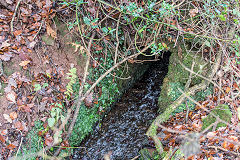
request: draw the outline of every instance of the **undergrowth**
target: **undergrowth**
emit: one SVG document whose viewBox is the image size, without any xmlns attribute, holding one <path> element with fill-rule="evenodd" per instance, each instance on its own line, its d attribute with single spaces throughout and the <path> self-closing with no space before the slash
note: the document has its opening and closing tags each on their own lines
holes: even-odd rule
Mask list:
<svg viewBox="0 0 240 160">
<path fill-rule="evenodd" d="M 100 0 L 85 2 L 82 0 L 69 1 L 65 0 L 60 4 L 70 7 L 76 11 L 76 16 L 73 21 L 68 23 L 70 32 L 77 28 L 81 38 L 88 41 L 92 32 L 97 32 L 97 36 L 93 40 L 101 47 L 96 47 L 93 56 L 101 66 L 93 67 L 89 71 L 88 80 L 84 87 L 84 92 L 104 73 L 115 64 L 124 58 L 137 52 L 143 55 L 150 56 L 139 51 L 148 45 L 151 55 L 158 56 L 163 50 L 167 50 L 170 44 L 176 49 L 182 43 L 188 53 L 199 54 L 203 58 L 214 64 L 216 59 L 216 54 L 220 54 L 227 59 L 225 62 L 229 62 L 226 66 L 225 70 L 233 70 L 230 65 L 240 65 L 240 55 L 239 48 L 240 44 L 239 27 L 240 18 L 239 1 L 235 0 L 224 0 L 182 1 L 178 0 L 174 1 L 162 1 L 150 0 L 138 2 L 126 1 L 108 1 Z M 114 73 L 109 74 L 97 85 L 96 90 L 93 95 L 94 102 L 93 106 L 89 107 L 82 105 L 72 134 L 70 138 L 70 145 L 77 146 L 81 142 L 92 129 L 93 125 L 95 124 L 114 101 L 119 94 L 119 90 L 114 76 L 121 76 L 122 70 L 115 70 Z M 68 89 L 66 93 L 68 96 L 73 95 L 73 99 L 78 97 L 79 82 L 74 78 L 75 70 L 70 71 L 71 80 L 67 87 Z M 172 97 L 171 101 L 176 100 L 181 94 L 177 88 L 184 90 L 184 85 L 180 83 L 172 83 L 170 87 Z M 180 112 L 188 108 L 191 109 L 196 105 L 188 100 L 181 104 L 174 113 Z M 207 91 L 198 92 L 193 98 L 198 101 L 212 93 L 212 87 L 209 87 Z M 33 135 L 33 144 L 41 140 L 35 135 Z M 239 76 L 232 76 L 233 81 L 238 82 Z M 180 58 L 182 55 L 180 47 L 177 52 Z M 39 149 L 39 145 L 35 145 L 34 151 Z M 135 63 L 134 59 L 129 59 L 130 63 Z M 52 119 L 59 120 L 54 115 Z"/>
<path fill-rule="evenodd" d="M 36 153 L 43 149 L 44 145 L 44 140 L 38 133 L 44 130 L 43 123 L 40 121 L 35 121 L 34 126 L 29 132 L 26 138 L 26 145 L 23 146 L 20 151 L 18 155 L 20 155 L 24 157 L 24 155 L 31 155 L 33 156 L 31 157 L 33 158 L 27 158 L 26 159 L 27 160 L 35 160 L 37 156 L 38 155 L 33 155 L 32 154 Z M 26 158 L 23 158 L 24 160 Z"/>
<path fill-rule="evenodd" d="M 77 120 L 70 138 L 69 140 L 71 146 L 79 146 L 81 142 L 89 133 L 93 131 L 93 127 L 96 123 L 98 121 L 101 119 L 101 115 L 114 103 L 117 95 L 119 95 L 119 90 L 117 85 L 118 84 L 114 82 L 114 77 L 111 75 L 107 75 L 97 86 L 98 90 L 101 90 L 101 93 L 96 93 L 94 98 L 96 99 L 97 97 L 97 101 L 94 103 L 93 107 L 89 108 L 82 104 L 78 115 Z M 113 66 L 113 62 L 112 58 L 110 54 L 107 54 L 106 61 L 101 57 L 94 59 L 98 61 L 101 65 L 102 63 L 102 67 L 96 68 L 90 68 L 89 73 L 88 80 L 93 82 L 97 80 L 105 71 Z M 76 82 L 73 86 L 73 95 L 76 95 L 76 99 L 78 96 L 79 86 L 80 88 L 79 82 Z M 84 87 L 84 91 L 88 90 L 91 85 L 87 82 Z"/>
</svg>

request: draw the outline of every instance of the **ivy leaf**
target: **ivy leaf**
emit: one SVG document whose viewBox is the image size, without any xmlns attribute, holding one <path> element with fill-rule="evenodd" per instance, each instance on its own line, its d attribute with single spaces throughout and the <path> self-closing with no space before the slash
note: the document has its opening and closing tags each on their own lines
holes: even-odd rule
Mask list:
<svg viewBox="0 0 240 160">
<path fill-rule="evenodd" d="M 207 47 L 211 47 L 211 46 L 210 42 L 206 40 L 205 43 L 205 44 Z"/>
<path fill-rule="evenodd" d="M 41 90 L 41 85 L 39 84 L 35 84 L 34 87 L 34 91 L 38 91 Z"/>
<path fill-rule="evenodd" d="M 91 24 L 91 20 L 87 17 L 84 17 L 83 19 L 85 24 L 90 25 Z"/>
<path fill-rule="evenodd" d="M 102 30 L 106 35 L 108 33 L 108 29 L 105 27 L 103 27 Z"/>
<path fill-rule="evenodd" d="M 49 117 L 48 122 L 49 127 L 53 127 L 55 123 L 55 118 L 50 118 Z"/>
<path fill-rule="evenodd" d="M 226 21 L 226 17 L 223 15 L 219 15 L 220 20 L 222 21 Z"/>
<path fill-rule="evenodd" d="M 96 23 L 97 22 L 99 18 L 96 18 L 92 20 L 92 23 Z"/>
</svg>

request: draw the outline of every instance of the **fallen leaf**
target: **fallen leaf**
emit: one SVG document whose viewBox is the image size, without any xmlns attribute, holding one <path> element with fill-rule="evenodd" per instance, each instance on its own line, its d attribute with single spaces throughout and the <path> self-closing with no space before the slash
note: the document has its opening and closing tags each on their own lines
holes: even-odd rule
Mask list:
<svg viewBox="0 0 240 160">
<path fill-rule="evenodd" d="M 227 92 L 225 93 L 229 93 L 231 90 L 230 86 L 229 88 L 228 86 L 225 91 Z"/>
<path fill-rule="evenodd" d="M 15 148 L 16 148 L 16 146 L 12 144 L 9 144 L 7 147 L 7 149 L 12 150 Z"/>
<path fill-rule="evenodd" d="M 0 140 L 2 143 L 6 143 L 4 142 L 6 141 L 4 137 L 0 134 Z"/>
<path fill-rule="evenodd" d="M 7 3 L 11 5 L 13 4 L 13 1 L 11 0 L 6 0 L 6 4 Z"/>
<path fill-rule="evenodd" d="M 228 137 L 230 138 L 228 139 L 230 139 L 237 142 L 238 141 L 238 137 L 232 135 Z"/>
<path fill-rule="evenodd" d="M 201 131 L 202 127 L 202 123 L 201 120 L 194 120 L 192 123 L 192 127 L 197 131 Z"/>
<path fill-rule="evenodd" d="M 34 48 L 36 44 L 36 42 L 34 41 L 30 43 L 29 43 L 28 47 L 29 45 L 29 48 Z"/>
<path fill-rule="evenodd" d="M 223 148 L 226 149 L 227 149 L 228 143 L 227 141 L 224 141 L 222 145 Z"/>
<path fill-rule="evenodd" d="M 14 125 L 15 128 L 19 130 L 23 130 L 24 128 L 21 122 L 19 121 L 17 121 Z"/>
<path fill-rule="evenodd" d="M 1 48 L 9 47 L 11 44 L 7 42 L 10 40 L 7 40 L 3 42 L 2 43 L 0 47 Z"/>
<path fill-rule="evenodd" d="M 15 37 L 21 34 L 22 32 L 22 30 L 17 30 L 13 32 L 13 33 Z"/>
<path fill-rule="evenodd" d="M 194 8 L 196 9 L 190 9 L 189 13 L 190 11 L 190 16 L 193 17 L 195 17 L 196 16 L 198 12 L 198 8 Z"/>
<path fill-rule="evenodd" d="M 13 120 L 17 118 L 18 116 L 16 112 L 11 112 L 10 114 L 10 118 Z"/>
<path fill-rule="evenodd" d="M 11 77 L 10 77 L 8 81 L 8 86 L 12 87 L 17 88 L 17 84 L 15 79 Z M 12 90 L 11 88 L 10 92 Z"/>
<path fill-rule="evenodd" d="M 3 53 L 5 54 L 0 54 L 0 59 L 4 61 L 9 61 L 11 58 L 12 56 L 13 58 L 12 54 L 8 53 Z"/>
<path fill-rule="evenodd" d="M 109 153 L 104 154 L 104 160 L 111 160 L 111 157 L 110 159 L 112 152 L 112 151 L 107 152 Z"/>
<path fill-rule="evenodd" d="M 53 144 L 53 137 L 51 137 L 51 136 L 47 134 L 45 137 L 45 145 L 50 146 Z"/>
<path fill-rule="evenodd" d="M 12 123 L 12 120 L 8 114 L 3 114 L 4 119 L 8 121 L 6 122 Z"/>
<path fill-rule="evenodd" d="M 80 53 L 84 53 L 82 52 L 86 49 L 81 45 L 76 43 L 70 43 L 71 45 L 75 47 L 74 53 L 75 52 L 79 51 L 77 50 L 80 49 Z"/>
<path fill-rule="evenodd" d="M 207 134 L 207 138 L 210 140 L 214 139 L 215 135 L 216 137 L 216 132 L 208 132 Z"/>
<path fill-rule="evenodd" d="M 46 27 L 47 33 L 48 35 L 55 39 L 57 38 L 57 34 L 56 31 L 55 31 L 51 28 L 49 23 L 46 23 Z"/>
<path fill-rule="evenodd" d="M 87 107 L 91 107 L 93 103 L 93 93 L 91 92 L 84 100 L 84 102 Z"/>
<path fill-rule="evenodd" d="M 103 50 L 103 47 L 99 45 L 94 46 L 96 47 L 96 51 Z"/>
<path fill-rule="evenodd" d="M 24 60 L 26 61 L 22 61 L 19 65 L 23 67 L 28 65 L 30 62 L 29 60 Z"/>
<path fill-rule="evenodd" d="M 132 64 L 136 62 L 132 59 L 128 59 L 128 62 Z"/>
<path fill-rule="evenodd" d="M 35 105 L 33 104 L 26 104 L 28 105 L 23 105 L 19 106 L 19 110 L 21 110 L 25 112 L 31 112 L 31 108 Z"/>
<path fill-rule="evenodd" d="M 16 103 L 16 98 L 17 96 L 15 92 L 13 91 L 9 91 L 11 92 L 7 93 L 6 97 L 8 101 L 13 102 L 11 103 Z"/>
</svg>

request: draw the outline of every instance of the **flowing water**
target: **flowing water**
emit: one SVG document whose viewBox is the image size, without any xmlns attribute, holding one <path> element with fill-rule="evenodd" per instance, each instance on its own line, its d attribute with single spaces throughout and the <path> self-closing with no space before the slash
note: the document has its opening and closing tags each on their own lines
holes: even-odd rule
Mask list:
<svg viewBox="0 0 240 160">
<path fill-rule="evenodd" d="M 157 103 L 158 97 L 160 93 L 160 87 L 165 76 L 167 72 L 169 54 L 164 57 L 164 58 L 152 63 L 150 67 L 140 80 L 136 83 L 125 93 L 121 99 L 113 108 L 110 112 L 104 119 L 102 122 L 102 125 L 100 129 L 96 129 L 81 146 L 84 146 L 85 148 L 76 149 L 74 152 L 73 159 L 94 160 L 99 160 L 103 159 L 104 155 L 108 153 L 113 160 L 118 160 L 131 159 L 139 155 L 139 150 L 147 145 L 151 145 L 145 135 L 146 132 L 152 121 L 156 118 L 158 109 Z"/>
</svg>

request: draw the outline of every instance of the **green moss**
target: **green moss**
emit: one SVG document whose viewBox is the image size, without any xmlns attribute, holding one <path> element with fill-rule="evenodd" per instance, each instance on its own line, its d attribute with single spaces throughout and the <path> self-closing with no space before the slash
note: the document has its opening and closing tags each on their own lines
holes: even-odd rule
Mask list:
<svg viewBox="0 0 240 160">
<path fill-rule="evenodd" d="M 217 116 L 222 120 L 226 122 L 230 123 L 232 117 L 232 113 L 229 107 L 227 106 L 229 105 L 220 105 L 216 107 L 210 112 Z M 207 117 L 202 120 L 203 121 L 203 125 L 202 130 L 206 129 L 207 127 L 211 125 L 211 124 L 216 122 L 216 118 L 210 114 Z M 217 124 L 216 129 L 218 129 L 220 127 L 224 127 L 227 125 L 221 122 Z M 212 129 L 213 128 L 209 129 L 212 130 Z"/>
<path fill-rule="evenodd" d="M 50 36 L 49 36 L 46 34 L 45 34 L 40 38 L 42 38 L 42 42 L 43 40 L 47 45 L 54 46 L 55 42 L 54 44 L 54 39 Z"/>
<path fill-rule="evenodd" d="M 161 159 L 167 160 L 165 159 L 170 160 L 178 160 L 182 159 L 184 155 L 183 154 L 180 150 L 179 148 L 176 152 L 173 152 L 173 148 L 171 146 L 169 151 L 164 151 L 161 155 Z"/>
<path fill-rule="evenodd" d="M 91 108 L 87 108 L 83 105 L 81 106 L 77 120 L 74 127 L 70 138 L 70 142 L 71 146 L 78 146 L 85 137 L 91 132 L 93 127 L 99 119 L 100 120 L 104 117 L 103 113 L 100 117 L 99 113 L 102 112 L 107 113 L 110 108 L 115 102 L 129 86 L 131 84 L 142 75 L 147 68 L 146 64 L 141 66 L 146 68 L 139 69 L 140 65 L 138 66 L 130 66 L 126 75 L 126 69 L 124 72 L 124 67 L 120 66 L 115 72 L 116 76 L 120 77 L 124 74 L 124 77 L 132 76 L 132 78 L 126 80 L 117 78 L 112 76 L 112 74 L 107 75 L 97 86 L 97 88 L 101 89 L 101 94 L 97 96 L 98 103 Z M 106 58 L 106 62 L 104 58 L 95 59 L 106 69 L 100 68 L 90 68 L 88 77 L 90 81 L 95 82 L 103 73 L 114 65 L 114 61 L 113 60 L 110 51 Z M 77 96 L 80 87 L 78 81 L 73 87 L 74 92 Z M 90 84 L 86 83 L 84 87 L 84 93 L 90 88 Z"/>
<path fill-rule="evenodd" d="M 0 87 L 1 85 L 0 90 L 0 97 L 4 95 L 4 88 L 8 85 L 5 83 L 0 83 Z"/>
<path fill-rule="evenodd" d="M 89 109 L 82 105 L 80 109 L 79 114 L 77 118 L 77 120 L 73 129 L 73 131 L 69 140 L 71 146 L 76 146 L 80 145 L 81 141 L 88 135 L 88 133 L 92 131 L 92 128 L 94 124 L 95 124 L 98 119 L 98 116 L 95 109 Z"/>
<path fill-rule="evenodd" d="M 29 132 L 26 138 L 27 144 L 23 145 L 18 155 L 15 156 L 22 156 L 24 157 L 24 155 L 30 155 L 35 153 L 41 150 L 42 148 L 43 150 L 43 140 L 39 135 L 38 137 L 38 132 L 44 129 L 43 127 L 43 123 L 40 121 L 35 121 L 33 129 L 29 131 Z M 23 160 L 27 159 L 28 160 L 34 160 L 36 159 L 36 155 L 34 156 L 32 156 L 32 158 L 23 158 Z"/>
<path fill-rule="evenodd" d="M 177 49 L 176 49 L 169 50 L 173 53 L 171 54 L 169 62 L 168 73 L 163 82 L 162 89 L 159 98 L 158 103 L 159 107 L 159 111 L 162 112 L 174 101 L 181 95 L 181 92 L 177 89 L 179 88 L 183 90 L 184 90 L 186 84 L 189 78 L 190 73 L 186 70 L 183 67 L 179 62 L 179 61 L 185 66 L 190 69 L 191 69 L 193 61 L 195 62 L 194 69 L 193 67 L 194 72 L 204 75 L 206 74 L 207 65 L 203 67 L 206 62 L 198 55 L 194 55 L 193 53 L 189 53 L 184 50 L 182 50 L 182 60 L 178 55 L 178 51 Z M 192 75 L 192 80 L 190 86 L 201 83 L 202 80 L 203 79 L 193 74 Z"/>
<path fill-rule="evenodd" d="M 20 66 L 13 68 L 13 66 L 15 66 L 13 61 L 9 61 L 9 62 L 3 64 L 4 72 L 4 74 L 8 77 L 14 73 L 15 72 L 20 70 Z"/>
<path fill-rule="evenodd" d="M 140 150 L 140 156 L 141 154 L 140 160 L 152 160 L 151 155 L 151 153 L 147 150 L 149 149 L 145 148 Z"/>
</svg>

